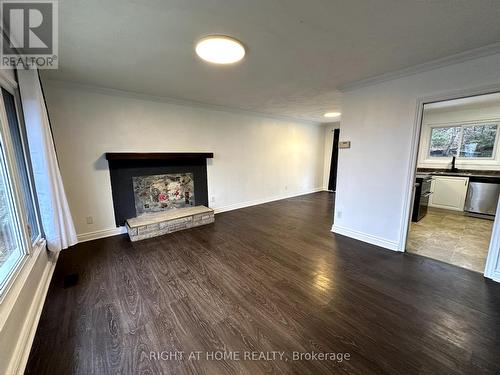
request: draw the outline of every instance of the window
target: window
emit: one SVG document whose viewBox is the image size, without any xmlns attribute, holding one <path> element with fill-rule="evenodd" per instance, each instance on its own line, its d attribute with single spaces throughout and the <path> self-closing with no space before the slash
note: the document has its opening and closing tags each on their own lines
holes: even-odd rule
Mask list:
<svg viewBox="0 0 500 375">
<path fill-rule="evenodd" d="M 489 158 L 493 157 L 493 151 L 494 149 L 497 131 L 497 124 L 488 124 L 486 125 L 476 125 L 464 127 L 462 129 L 462 139 L 460 151 L 460 157 L 471 158 Z"/>
<path fill-rule="evenodd" d="M 41 237 L 37 206 L 32 181 L 31 167 L 27 155 L 29 155 L 24 128 L 16 104 L 16 98 L 11 91 L 1 88 L 0 103 L 0 294 L 4 291 L 12 276 L 29 253 L 33 244 L 39 241 Z"/>
<path fill-rule="evenodd" d="M 32 242 L 35 242 L 41 236 L 37 213 L 35 206 L 35 198 L 32 186 L 31 166 L 29 160 L 26 156 L 28 148 L 25 135 L 24 128 L 21 130 L 17 115 L 14 95 L 2 88 L 2 94 L 9 125 L 9 128 L 15 156 L 15 160 L 19 174 L 20 180 L 20 188 L 25 207 L 30 235 Z"/>
<path fill-rule="evenodd" d="M 442 127 L 440 128 L 432 128 L 431 134 L 430 155 L 432 157 L 446 157 L 455 156 L 459 147 L 460 127 Z"/>
<path fill-rule="evenodd" d="M 433 127 L 431 131 L 429 154 L 430 157 L 450 157 L 454 156 L 462 158 L 493 158 L 497 135 L 497 124 L 486 123 L 488 124 L 472 124 L 444 127 Z"/>
<path fill-rule="evenodd" d="M 5 161 L 3 144 L 1 144 L 0 163 L 0 288 L 3 288 L 11 273 L 15 270 L 16 266 L 21 260 L 25 253 L 18 235 L 18 224 L 16 218 L 13 199 L 11 190 L 9 186 L 9 178 Z"/>
</svg>

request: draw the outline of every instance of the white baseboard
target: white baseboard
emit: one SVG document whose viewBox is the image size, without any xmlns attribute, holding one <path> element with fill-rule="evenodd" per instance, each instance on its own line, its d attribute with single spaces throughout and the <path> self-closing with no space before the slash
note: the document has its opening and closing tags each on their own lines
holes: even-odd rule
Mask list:
<svg viewBox="0 0 500 375">
<path fill-rule="evenodd" d="M 214 211 L 216 214 L 224 212 L 238 209 L 285 199 L 317 192 L 324 191 L 324 187 L 319 187 L 311 190 L 298 193 L 294 193 L 285 195 L 274 196 L 274 197 L 250 201 L 214 208 Z M 93 240 L 127 233 L 126 229 L 123 225 L 122 227 L 113 228 L 85 233 L 77 235 L 78 242 L 84 242 Z"/>
<path fill-rule="evenodd" d="M 15 350 L 8 367 L 7 374 L 17 374 L 22 375 L 25 370 L 31 348 L 33 342 L 48 290 L 57 261 L 59 253 L 50 253 L 52 258 L 46 265 L 41 279 L 28 312 L 25 322 L 18 337 L 18 339 Z"/>
<path fill-rule="evenodd" d="M 352 238 L 381 247 L 391 250 L 396 251 L 400 251 L 398 242 L 389 240 L 376 236 L 347 228 L 339 226 L 334 224 L 331 231 L 337 234 L 343 235 Z"/>
<path fill-rule="evenodd" d="M 280 200 L 286 199 L 309 194 L 325 190 L 322 186 L 318 188 L 315 188 L 310 190 L 298 193 L 286 194 L 276 196 L 272 197 L 243 202 L 238 203 L 214 208 L 214 211 L 216 214 L 243 208 L 258 205 Z"/>
<path fill-rule="evenodd" d="M 125 228 L 126 227 L 122 226 L 121 227 L 113 228 L 102 230 L 95 231 L 81 234 L 78 234 L 77 237 L 79 243 L 107 237 L 123 234 L 127 233 Z"/>
</svg>

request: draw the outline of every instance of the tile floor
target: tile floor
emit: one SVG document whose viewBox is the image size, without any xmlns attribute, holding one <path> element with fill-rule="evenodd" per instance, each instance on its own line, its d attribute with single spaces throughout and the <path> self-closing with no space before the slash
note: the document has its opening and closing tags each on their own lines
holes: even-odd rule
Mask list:
<svg viewBox="0 0 500 375">
<path fill-rule="evenodd" d="M 459 212 L 429 208 L 428 214 L 416 224 L 412 221 L 406 251 L 428 257 L 475 271 L 483 273 L 492 231 L 493 221 L 467 216 Z"/>
</svg>

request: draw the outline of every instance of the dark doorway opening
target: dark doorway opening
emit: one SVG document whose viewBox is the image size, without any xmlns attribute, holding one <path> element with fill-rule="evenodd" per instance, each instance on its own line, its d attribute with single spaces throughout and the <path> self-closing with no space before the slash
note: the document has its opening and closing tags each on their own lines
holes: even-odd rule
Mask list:
<svg viewBox="0 0 500 375">
<path fill-rule="evenodd" d="M 339 142 L 340 129 L 334 129 L 333 140 L 332 154 L 331 158 L 330 171 L 328 187 L 328 190 L 335 192 L 336 191 L 337 177 L 338 160 Z"/>
</svg>

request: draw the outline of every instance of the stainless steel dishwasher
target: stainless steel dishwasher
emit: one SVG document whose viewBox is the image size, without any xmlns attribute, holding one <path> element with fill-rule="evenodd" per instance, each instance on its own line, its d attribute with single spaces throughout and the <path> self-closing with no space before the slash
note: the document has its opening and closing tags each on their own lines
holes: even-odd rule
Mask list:
<svg viewBox="0 0 500 375">
<path fill-rule="evenodd" d="M 495 215 L 499 198 L 500 190 L 500 184 L 496 183 L 476 181 L 469 182 L 469 185 L 464 210 L 469 214 L 481 216 L 487 218 L 493 219 Z"/>
</svg>

